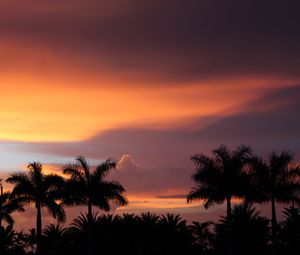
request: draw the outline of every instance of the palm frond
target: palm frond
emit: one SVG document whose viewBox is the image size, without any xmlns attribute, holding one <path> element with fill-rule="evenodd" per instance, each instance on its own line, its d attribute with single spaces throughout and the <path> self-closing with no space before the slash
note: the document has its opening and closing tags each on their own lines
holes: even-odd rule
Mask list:
<svg viewBox="0 0 300 255">
<path fill-rule="evenodd" d="M 90 169 L 88 164 L 86 160 L 83 156 L 78 156 L 76 159 L 76 160 L 79 164 L 80 166 L 84 171 L 86 179 L 89 180 L 90 176 Z"/>
<path fill-rule="evenodd" d="M 42 206 L 47 208 L 48 211 L 50 215 L 51 215 L 60 222 L 64 222 L 66 218 L 65 209 L 64 211 L 63 205 L 52 199 L 44 199 L 42 202 Z"/>
<path fill-rule="evenodd" d="M 116 168 L 117 162 L 111 159 L 107 159 L 106 161 L 96 167 L 96 171 L 95 172 L 96 178 L 98 178 L 102 180 L 112 169 Z"/>
<path fill-rule="evenodd" d="M 119 183 L 115 181 L 100 181 L 99 183 L 99 179 L 97 179 L 95 175 L 92 175 L 91 187 L 90 187 L 92 199 L 93 203 L 102 209 L 106 211 L 110 210 L 109 202 L 107 201 L 111 201 L 114 203 L 122 206 L 128 204 L 128 200 L 126 198 L 123 194 L 125 191 L 124 187 Z"/>
<path fill-rule="evenodd" d="M 196 201 L 203 201 L 204 206 L 206 209 L 215 204 L 217 204 L 221 203 L 225 200 L 225 196 L 224 193 L 219 191 L 219 190 L 209 186 L 195 186 L 197 187 L 193 187 L 192 190 L 188 193 L 187 198 L 187 202 L 190 203 Z"/>
<path fill-rule="evenodd" d="M 8 183 L 15 184 L 12 193 L 13 196 L 20 196 L 24 194 L 28 194 L 33 195 L 36 191 L 34 186 L 33 186 L 31 181 L 27 175 L 23 173 L 13 173 L 15 174 L 11 174 L 9 178 L 6 180 Z"/>
<path fill-rule="evenodd" d="M 216 156 L 216 160 L 219 161 L 220 164 L 225 166 L 228 165 L 231 159 L 231 155 L 230 151 L 225 145 L 221 145 L 220 147 L 214 150 L 213 149 L 213 154 Z"/>
<path fill-rule="evenodd" d="M 69 176 L 70 176 L 70 178 L 75 180 L 79 180 L 83 182 L 85 182 L 85 178 L 84 174 L 81 170 L 79 165 L 75 164 L 67 164 L 63 169 L 63 173 Z"/>
<path fill-rule="evenodd" d="M 233 150 L 232 157 L 233 159 L 238 160 L 245 160 L 249 159 L 253 152 L 252 148 L 250 146 L 244 145 L 240 145 L 234 152 Z"/>
<path fill-rule="evenodd" d="M 54 223 L 47 225 L 43 230 L 43 235 L 47 238 L 51 238 L 55 237 L 58 238 L 62 238 L 65 233 L 66 233 L 67 229 L 62 224 L 58 223 L 59 224 L 52 224 Z"/>
<path fill-rule="evenodd" d="M 73 232 L 87 232 L 88 230 L 88 222 L 89 222 L 88 218 L 88 214 L 86 213 L 80 213 L 80 216 L 76 217 L 70 225 L 70 231 Z M 94 213 L 92 216 L 92 225 L 96 225 L 96 224 L 98 220 L 98 213 Z"/>
<path fill-rule="evenodd" d="M 195 155 L 191 157 L 191 159 L 195 165 L 197 169 L 198 168 L 202 168 L 204 166 L 211 165 L 213 161 L 211 158 L 206 156 L 202 154 L 195 154 Z"/>
</svg>

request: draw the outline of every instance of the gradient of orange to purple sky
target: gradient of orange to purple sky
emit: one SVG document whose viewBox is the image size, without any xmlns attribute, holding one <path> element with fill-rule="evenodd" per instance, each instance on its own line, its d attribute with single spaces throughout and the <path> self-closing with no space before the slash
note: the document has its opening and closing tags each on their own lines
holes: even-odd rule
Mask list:
<svg viewBox="0 0 300 255">
<path fill-rule="evenodd" d="M 223 143 L 232 148 L 243 143 L 252 145 L 256 152 L 265 155 L 273 150 L 289 149 L 295 152 L 296 159 L 300 160 L 300 72 L 300 38 L 297 25 L 300 21 L 295 2 L 285 4 L 280 1 L 253 1 L 241 4 L 239 0 L 221 1 L 182 1 L 86 0 L 0 1 L 0 153 L 0 177 L 4 177 L 13 171 L 25 169 L 25 165 L 30 161 L 38 160 L 45 164 L 46 171 L 59 173 L 62 165 L 73 161 L 77 155 L 85 155 L 93 166 L 110 156 L 120 162 L 110 178 L 118 179 L 125 186 L 130 203 L 127 207 L 114 209 L 120 212 L 130 211 L 139 212 L 144 210 L 177 212 L 191 218 L 207 213 L 200 204 L 187 205 L 184 196 L 193 184 L 189 178 L 194 169 L 188 157 L 195 153 L 208 153 L 213 148 Z M 19 221 L 28 224 L 32 217 L 30 209 Z"/>
</svg>

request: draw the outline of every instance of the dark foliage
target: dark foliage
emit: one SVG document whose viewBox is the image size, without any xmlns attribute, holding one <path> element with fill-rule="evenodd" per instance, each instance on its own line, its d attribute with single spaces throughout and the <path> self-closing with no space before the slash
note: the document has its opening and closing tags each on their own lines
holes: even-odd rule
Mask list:
<svg viewBox="0 0 300 255">
<path fill-rule="evenodd" d="M 295 202 L 300 204 L 299 192 L 300 190 L 300 166 L 292 165 L 293 157 L 292 153 L 284 151 L 279 154 L 273 153 L 269 156 L 269 160 L 266 161 L 259 157 L 252 158 L 250 162 L 251 171 L 249 175 L 252 188 L 252 192 L 245 195 L 248 202 L 263 203 L 270 203 L 272 216 L 271 223 L 272 221 L 272 234 L 273 242 L 276 243 L 277 236 L 279 229 L 277 222 L 276 203 L 288 203 Z"/>
<path fill-rule="evenodd" d="M 283 214 L 284 212 L 285 219 L 282 223 L 281 225 L 280 240 L 281 240 L 282 254 L 290 255 L 295 254 L 300 251 L 300 209 L 293 206 L 289 207 L 291 208 L 285 208 Z"/>
<path fill-rule="evenodd" d="M 232 217 L 229 219 L 225 217 L 222 217 L 221 222 L 216 225 L 216 250 L 217 254 L 229 254 L 236 255 L 243 254 L 247 255 L 260 254 L 266 254 L 268 247 L 268 234 L 269 230 L 268 226 L 269 220 L 263 217 L 259 216 L 259 213 L 255 211 L 256 210 L 247 204 L 243 204 L 234 206 L 232 213 Z"/>
<path fill-rule="evenodd" d="M 191 158 L 195 165 L 196 169 L 195 173 L 192 177 L 196 185 L 187 196 L 187 201 L 190 202 L 199 200 L 203 200 L 206 209 L 215 204 L 220 204 L 226 201 L 227 203 L 227 216 L 229 217 L 231 213 L 231 198 L 244 198 L 247 186 L 247 181 L 244 169 L 252 154 L 252 150 L 250 147 L 243 145 L 239 146 L 236 150 L 231 152 L 225 145 L 221 145 L 220 147 L 212 151 L 213 156 L 211 157 L 201 154 L 196 155 Z"/>
<path fill-rule="evenodd" d="M 7 181 L 15 185 L 11 193 L 0 193 L 0 220 L 7 224 L 4 228 L 0 223 L 0 255 L 63 255 L 67 254 L 78 255 L 86 254 L 93 255 L 102 254 L 163 255 L 176 254 L 199 255 L 283 255 L 298 254 L 300 249 L 300 209 L 294 206 L 300 202 L 299 196 L 300 188 L 299 182 L 300 172 L 299 167 L 291 165 L 292 155 L 286 151 L 278 155 L 273 152 L 268 162 L 252 154 L 251 148 L 242 145 L 232 152 L 223 145 L 213 151 L 213 157 L 207 157 L 202 154 L 192 157 L 197 170 L 192 179 L 198 184 L 187 196 L 188 201 L 203 200 L 205 208 L 227 201 L 227 215 L 216 224 L 212 222 L 193 222 L 189 224 L 179 215 L 168 214 L 160 215 L 148 212 L 139 215 L 129 214 L 117 215 L 93 213 L 92 209 L 93 205 L 106 212 L 110 211 L 110 202 L 126 206 L 125 188 L 118 182 L 105 180 L 106 175 L 117 165 L 114 161 L 108 160 L 91 170 L 84 157 L 78 157 L 76 165 L 67 165 L 63 171 L 70 179 L 65 179 L 56 175 L 43 175 L 41 164 L 36 162 L 29 164 L 29 174 L 19 173 L 11 175 Z M 81 213 L 69 226 L 65 227 L 59 223 L 48 225 L 42 229 L 41 207 L 46 207 L 52 216 L 60 222 L 65 220 L 64 205 L 87 204 L 88 214 Z M 23 205 L 33 203 L 37 211 L 37 220 L 36 229 L 32 229 L 27 233 L 14 231 L 12 213 L 16 211 L 23 211 Z M 265 203 L 272 202 L 272 221 L 260 216 L 253 206 L 253 203 Z M 293 206 L 284 209 L 284 221 L 277 224 L 275 202 L 292 202 Z M 244 200 L 242 204 L 232 206 L 232 197 Z M 276 240 L 274 236 L 274 226 L 276 226 Z"/>
</svg>

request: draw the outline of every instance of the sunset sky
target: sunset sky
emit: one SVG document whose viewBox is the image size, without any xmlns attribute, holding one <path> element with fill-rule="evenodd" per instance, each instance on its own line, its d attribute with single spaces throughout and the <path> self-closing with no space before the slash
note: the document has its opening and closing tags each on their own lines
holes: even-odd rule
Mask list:
<svg viewBox="0 0 300 255">
<path fill-rule="evenodd" d="M 192 0 L 185 1 L 83 0 L 1 0 L 0 5 L 0 172 L 0 177 L 4 178 L 13 171 L 24 170 L 27 162 L 40 161 L 45 164 L 45 170 L 59 172 L 63 164 L 73 162 L 76 156 L 83 154 L 93 166 L 110 157 L 118 161 L 118 166 L 109 177 L 120 181 L 126 189 L 130 204 L 125 208 L 115 208 L 121 212 L 130 211 L 139 212 L 144 210 L 170 211 L 187 215 L 198 215 L 207 213 L 200 204 L 187 205 L 184 196 L 193 185 L 190 177 L 194 169 L 189 158 L 196 153 L 208 153 L 221 143 L 233 148 L 240 144 L 250 144 L 257 153 L 265 156 L 272 151 L 290 150 L 295 153 L 295 159 L 300 161 L 300 21 L 298 1 L 256 0 L 248 1 L 230 0 L 226 1 Z M 31 217 L 29 208 L 27 218 Z"/>
</svg>

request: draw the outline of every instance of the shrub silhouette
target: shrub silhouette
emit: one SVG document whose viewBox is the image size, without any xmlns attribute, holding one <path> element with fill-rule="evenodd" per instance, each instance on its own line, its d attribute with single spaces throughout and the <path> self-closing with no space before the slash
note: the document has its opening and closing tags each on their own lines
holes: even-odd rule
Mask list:
<svg viewBox="0 0 300 255">
<path fill-rule="evenodd" d="M 216 224 L 216 248 L 217 254 L 229 254 L 231 253 L 235 255 L 242 254 L 248 255 L 252 254 L 265 254 L 267 250 L 268 238 L 268 224 L 269 220 L 263 217 L 259 216 L 259 212 L 256 212 L 254 208 L 247 204 L 243 204 L 239 205 L 235 205 L 233 209 L 231 218 L 222 217 L 220 224 Z M 235 244 L 230 247 L 228 247 L 231 243 Z"/>
</svg>

